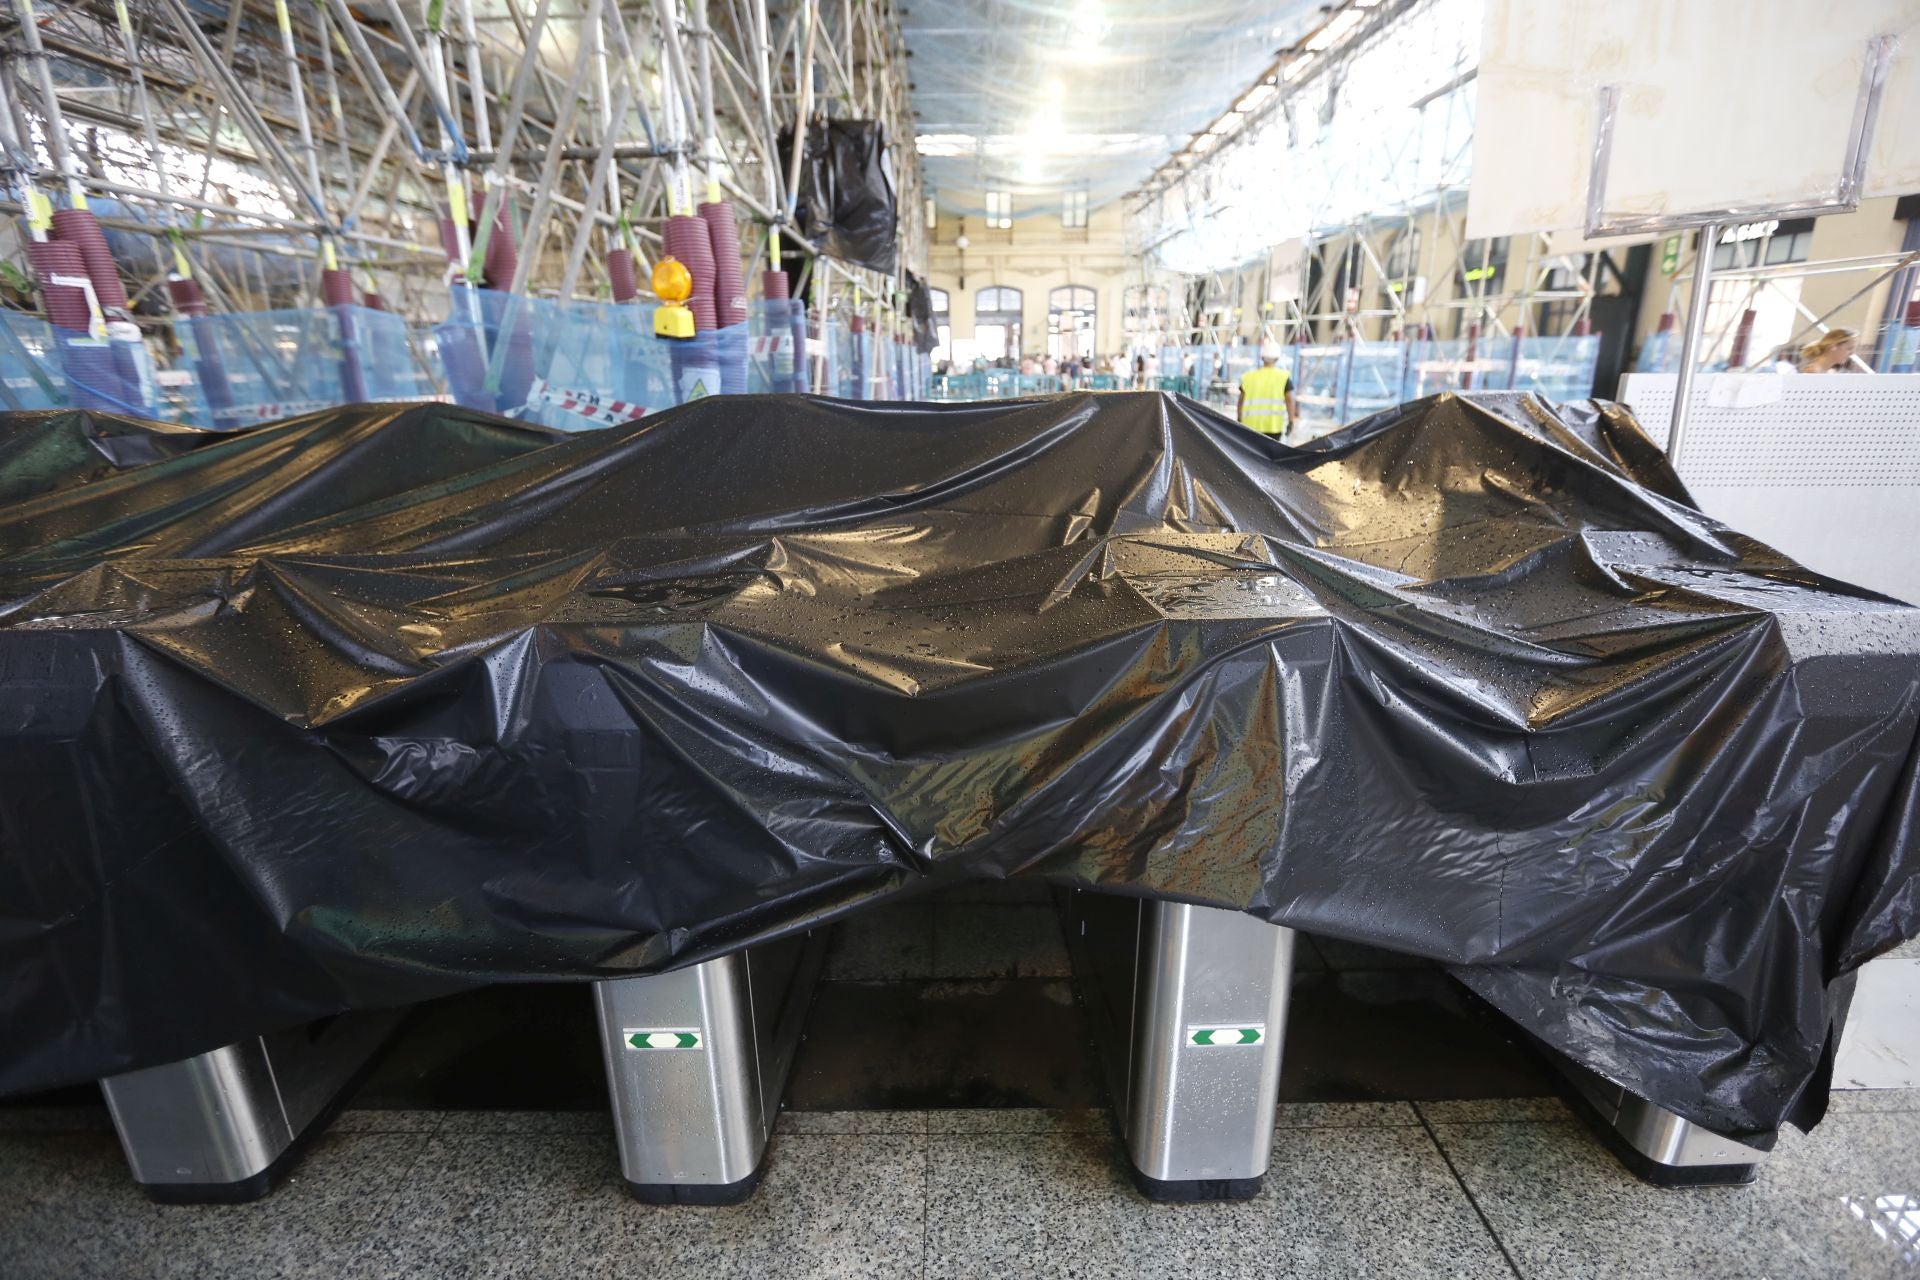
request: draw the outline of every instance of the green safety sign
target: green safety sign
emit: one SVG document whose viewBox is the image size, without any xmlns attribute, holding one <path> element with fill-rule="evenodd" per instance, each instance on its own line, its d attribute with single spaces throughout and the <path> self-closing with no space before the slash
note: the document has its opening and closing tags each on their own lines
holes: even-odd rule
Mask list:
<svg viewBox="0 0 1920 1280">
<path fill-rule="evenodd" d="M 1662 245 L 1660 267 L 1662 274 L 1675 275 L 1679 269 L 1681 250 L 1681 236 L 1675 235 L 1667 238 Z"/>
<path fill-rule="evenodd" d="M 646 1029 L 624 1028 L 622 1034 L 628 1048 L 635 1050 L 692 1050 L 702 1048 L 702 1033 L 697 1029 L 682 1028 L 664 1029 Z"/>
<path fill-rule="evenodd" d="M 1189 1027 L 1188 1032 L 1188 1044 L 1192 1046 L 1210 1047 L 1255 1045 L 1264 1041 L 1264 1025 L 1243 1026 Z"/>
</svg>

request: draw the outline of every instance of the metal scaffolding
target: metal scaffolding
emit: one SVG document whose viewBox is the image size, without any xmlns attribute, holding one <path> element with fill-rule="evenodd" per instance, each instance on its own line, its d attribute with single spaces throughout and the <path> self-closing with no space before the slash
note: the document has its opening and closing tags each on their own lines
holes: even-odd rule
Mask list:
<svg viewBox="0 0 1920 1280">
<path fill-rule="evenodd" d="M 120 260 L 136 319 L 151 330 L 168 322 L 160 283 L 191 273 L 216 311 L 316 305 L 324 267 L 350 270 L 357 285 L 418 322 L 446 316 L 449 284 L 480 283 L 491 239 L 511 236 L 519 255 L 507 290 L 537 296 L 607 296 L 609 251 L 625 247 L 637 257 L 643 291 L 664 218 L 696 200 L 726 198 L 741 214 L 743 256 L 760 265 L 784 249 L 806 254 L 815 306 L 875 313 L 901 306 L 905 271 L 924 272 L 926 231 L 895 0 L 146 0 L 13 0 L 0 39 L 0 177 L 8 213 L 31 213 L 35 206 L 92 208 L 105 230 L 145 237 L 151 261 Z M 898 199 L 899 267 L 890 276 L 815 255 L 795 221 L 803 181 L 795 123 L 828 116 L 876 121 L 885 129 Z M 12 225 L 0 252 L 15 258 L 30 233 Z"/>
</svg>

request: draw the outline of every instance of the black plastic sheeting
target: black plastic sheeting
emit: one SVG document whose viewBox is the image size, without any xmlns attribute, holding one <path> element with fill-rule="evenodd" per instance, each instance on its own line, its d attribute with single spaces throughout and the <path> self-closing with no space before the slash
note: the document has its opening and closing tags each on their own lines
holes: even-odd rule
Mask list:
<svg viewBox="0 0 1920 1280">
<path fill-rule="evenodd" d="M 801 233 L 811 238 L 827 256 L 889 274 L 895 270 L 897 250 L 896 193 L 884 124 L 867 120 L 835 119 L 815 122 L 808 130 L 794 219 Z M 780 135 L 779 152 L 790 156 L 794 139 L 790 130 Z"/>
<path fill-rule="evenodd" d="M 1823 1055 L 1848 972 L 1920 926 L 1915 847 L 1920 611 L 1820 577 L 1694 511 L 1659 453 L 1621 411 L 1500 394 L 1421 401 L 1295 450 L 1182 400 L 1126 393 L 972 405 L 861 405 L 797 397 L 720 397 L 561 443 L 469 412 L 365 407 L 298 419 L 0 507 L 0 1090 L 50 1085 L 177 1057 L 347 1007 L 401 1004 L 492 981 L 630 975 L 699 960 L 938 884 L 1010 875 L 1240 908 L 1285 925 L 1434 958 L 1535 1034 L 1653 1101 L 1723 1132 L 1753 1133 L 1817 1115 Z"/>
<path fill-rule="evenodd" d="M 151 422 L 108 414 L 54 411 L 0 413 L 0 504 L 109 476 L 117 471 L 177 456 L 221 436 L 198 428 Z"/>
<path fill-rule="evenodd" d="M 931 292 L 926 281 L 908 271 L 906 278 L 908 288 L 907 315 L 912 320 L 915 348 L 922 354 L 930 354 L 939 344 L 934 325 Z"/>
</svg>

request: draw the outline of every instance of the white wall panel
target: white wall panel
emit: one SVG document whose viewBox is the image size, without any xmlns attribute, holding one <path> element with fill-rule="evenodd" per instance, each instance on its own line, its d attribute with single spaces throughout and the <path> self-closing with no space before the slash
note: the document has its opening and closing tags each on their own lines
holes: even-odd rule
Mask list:
<svg viewBox="0 0 1920 1280">
<path fill-rule="evenodd" d="M 1606 203 L 1610 213 L 1684 213 L 1735 206 L 1762 207 L 1833 198 L 1870 36 L 1899 35 L 1867 170 L 1867 195 L 1904 194 L 1920 187 L 1920 0 L 1612 0 L 1587 4 L 1486 0 L 1467 233 L 1479 237 L 1583 226 L 1597 90 L 1608 83 L 1622 86 Z"/>
<path fill-rule="evenodd" d="M 1920 604 L 1920 375 L 1706 375 L 1697 379 L 1679 466 L 1680 475 L 1706 513 L 1823 573 Z M 1666 444 L 1676 379 L 1673 374 L 1631 374 L 1622 379 L 1619 396 L 1657 443 Z"/>
</svg>

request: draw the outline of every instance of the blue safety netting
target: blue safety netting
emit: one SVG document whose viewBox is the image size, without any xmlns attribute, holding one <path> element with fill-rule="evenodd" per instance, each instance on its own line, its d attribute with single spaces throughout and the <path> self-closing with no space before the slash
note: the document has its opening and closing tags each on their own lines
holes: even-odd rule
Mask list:
<svg viewBox="0 0 1920 1280">
<path fill-rule="evenodd" d="M 1912 373 L 1920 370 L 1920 325 L 1903 324 L 1892 327 L 1887 344 L 1888 357 L 1881 372 L 1896 373 Z"/>
<path fill-rule="evenodd" d="M 425 399 L 437 396 L 437 388 L 416 351 L 404 318 L 393 313 L 344 304 L 340 306 L 178 317 L 176 327 L 188 368 L 193 372 L 189 417 L 202 425 L 224 430 L 347 403 Z"/>
<path fill-rule="evenodd" d="M 654 336 L 654 305 L 542 299 L 457 286 L 449 319 L 435 328 L 435 343 L 453 398 L 463 405 L 567 430 L 605 426 L 710 395 L 793 390 L 803 378 L 797 354 L 805 348 L 805 304 L 782 301 L 753 303 L 748 321 L 681 340 Z"/>
<path fill-rule="evenodd" d="M 807 319 L 804 301 L 777 299 L 750 303 L 748 326 L 750 348 L 749 352 L 748 389 L 755 393 L 805 392 L 808 388 L 808 368 L 805 356 Z"/>
<path fill-rule="evenodd" d="M 1676 372 L 1678 363 L 1679 345 L 1676 334 L 1670 329 L 1658 329 L 1646 338 L 1641 347 L 1634 368 L 1636 372 L 1655 373 Z"/>
<path fill-rule="evenodd" d="M 152 359 L 137 328 L 126 321 L 108 327 L 104 336 L 61 330 L 39 317 L 17 312 L 0 312 L 0 409 L 40 410 L 76 407 L 143 417 L 163 417 Z"/>
<path fill-rule="evenodd" d="M 0 403 L 8 410 L 39 410 L 65 407 L 68 402 L 68 389 L 52 325 L 44 319 L 23 312 L 0 311 Z"/>
<path fill-rule="evenodd" d="M 68 401 L 72 407 L 150 418 L 155 416 L 157 389 L 151 357 L 136 327 L 124 322 L 117 327 L 131 332 L 100 337 L 54 329 L 61 362 L 66 376 Z"/>
<path fill-rule="evenodd" d="M 1447 391 L 1480 390 L 1534 391 L 1554 404 L 1591 395 L 1599 351 L 1599 335 L 1579 335 L 1436 339 L 1296 345 L 1290 348 L 1290 367 L 1300 413 L 1299 429 L 1311 437 L 1404 402 Z"/>
<path fill-rule="evenodd" d="M 1600 349 L 1598 334 L 1375 342 L 1353 341 L 1287 346 L 1280 365 L 1289 371 L 1299 410 L 1299 429 L 1309 437 L 1411 400 L 1451 390 L 1532 390 L 1554 404 L 1590 396 Z M 1231 414 L 1240 376 L 1258 364 L 1258 348 L 1250 342 L 1161 347 L 1157 353 L 1159 373 L 1149 372 L 1143 387 L 1208 400 Z M 1132 373 L 1067 377 L 989 368 L 932 377 L 928 395 L 935 400 L 981 400 L 1136 386 Z"/>
</svg>

